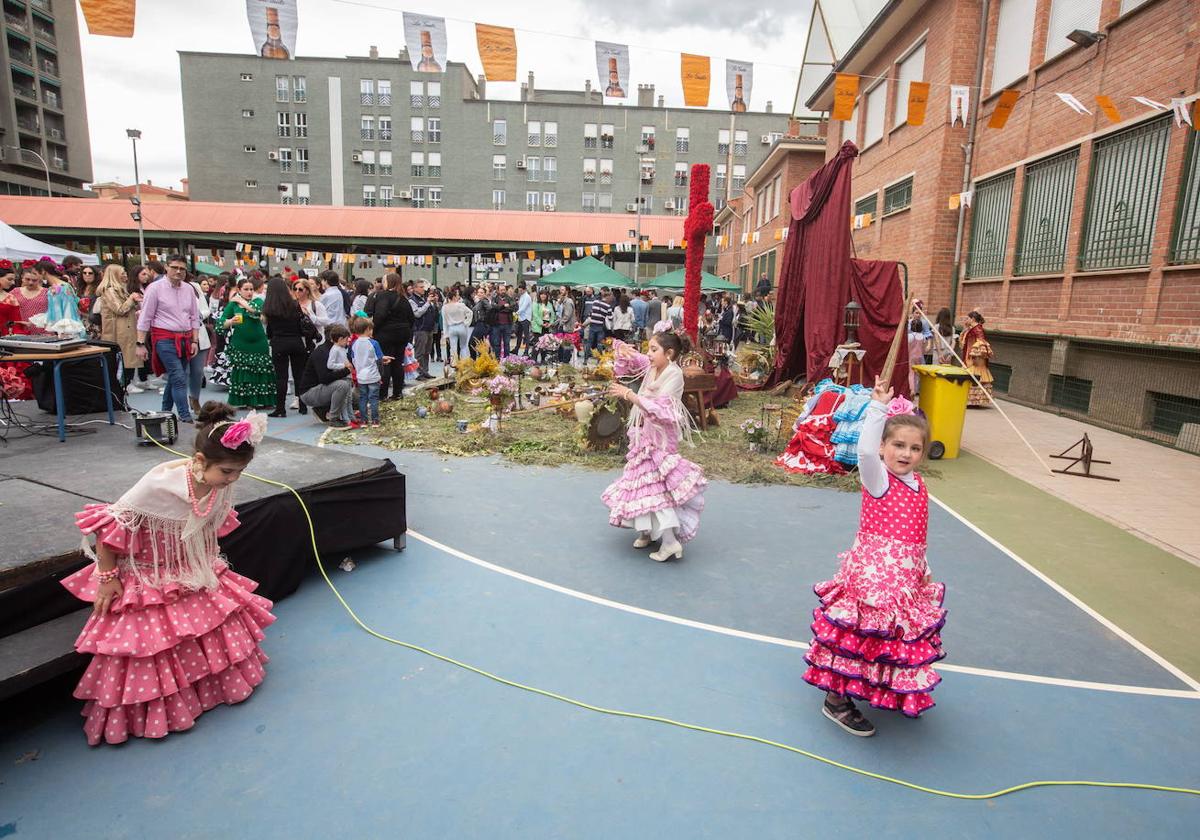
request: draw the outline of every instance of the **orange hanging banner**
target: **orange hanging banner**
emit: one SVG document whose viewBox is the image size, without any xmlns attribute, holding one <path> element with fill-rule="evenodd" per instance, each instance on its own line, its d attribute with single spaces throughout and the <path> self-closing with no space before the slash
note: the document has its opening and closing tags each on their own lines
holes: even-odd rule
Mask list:
<svg viewBox="0 0 1200 840">
<path fill-rule="evenodd" d="M 988 124 L 988 128 L 999 129 L 1004 127 L 1011 114 L 1020 95 L 1020 90 L 1005 89 L 1001 94 Z"/>
<path fill-rule="evenodd" d="M 1121 115 L 1110 97 L 1103 95 L 1097 95 L 1096 100 L 1099 107 L 1113 124 L 1121 122 Z"/>
<path fill-rule="evenodd" d="M 833 107 L 831 113 L 831 119 L 843 121 L 851 119 L 859 86 L 859 79 L 858 75 L 838 73 L 835 80 Z"/>
<path fill-rule="evenodd" d="M 924 124 L 930 86 L 928 82 L 911 81 L 909 85 L 907 119 L 907 124 L 914 126 L 919 126 Z"/>
<path fill-rule="evenodd" d="M 531 250 L 527 250 L 527 258 L 532 261 L 536 259 L 535 251 Z"/>
<path fill-rule="evenodd" d="M 516 81 L 517 63 L 517 48 L 514 29 L 475 23 L 477 47 L 486 80 L 491 81 Z"/>
<path fill-rule="evenodd" d="M 563 259 L 570 259 L 570 248 L 562 248 Z"/>
<path fill-rule="evenodd" d="M 606 255 L 610 254 L 612 248 L 611 244 L 603 244 L 602 249 L 603 253 Z"/>
<path fill-rule="evenodd" d="M 681 53 L 681 77 L 685 106 L 692 107 L 704 107 L 708 105 L 711 82 L 710 60 L 708 56 L 704 56 Z"/>
<path fill-rule="evenodd" d="M 136 0 L 81 0 L 81 7 L 91 35 L 121 37 L 132 37 L 134 33 L 135 13 Z"/>
<path fill-rule="evenodd" d="M 503 252 L 495 252 L 494 254 L 495 262 L 500 263 L 504 262 Z"/>
</svg>

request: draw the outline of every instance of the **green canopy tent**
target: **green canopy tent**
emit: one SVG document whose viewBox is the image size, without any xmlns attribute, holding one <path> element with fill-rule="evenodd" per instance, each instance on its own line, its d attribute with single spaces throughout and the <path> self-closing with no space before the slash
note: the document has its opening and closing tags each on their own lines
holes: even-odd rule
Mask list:
<svg viewBox="0 0 1200 840">
<path fill-rule="evenodd" d="M 682 290 L 685 286 L 685 269 L 681 268 L 659 276 L 643 285 L 643 288 Z M 701 273 L 701 290 L 707 292 L 737 292 L 742 289 L 736 284 L 722 279 L 706 272 Z"/>
<path fill-rule="evenodd" d="M 196 273 L 200 275 L 215 276 L 220 274 L 226 270 L 219 266 L 197 260 L 195 264 Z"/>
<path fill-rule="evenodd" d="M 590 286 L 598 290 L 601 287 L 620 287 L 627 288 L 632 286 L 630 279 L 611 268 L 601 261 L 589 256 L 575 260 L 557 271 L 537 279 L 538 285 L 578 287 L 583 286 Z"/>
</svg>

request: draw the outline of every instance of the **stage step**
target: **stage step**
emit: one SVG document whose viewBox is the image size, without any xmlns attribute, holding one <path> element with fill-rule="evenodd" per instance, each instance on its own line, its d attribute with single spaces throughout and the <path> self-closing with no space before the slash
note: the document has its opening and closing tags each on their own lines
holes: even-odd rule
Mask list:
<svg viewBox="0 0 1200 840">
<path fill-rule="evenodd" d="M 82 665 L 86 657 L 75 652 L 74 645 L 90 611 L 89 607 L 0 639 L 0 701 Z"/>
</svg>

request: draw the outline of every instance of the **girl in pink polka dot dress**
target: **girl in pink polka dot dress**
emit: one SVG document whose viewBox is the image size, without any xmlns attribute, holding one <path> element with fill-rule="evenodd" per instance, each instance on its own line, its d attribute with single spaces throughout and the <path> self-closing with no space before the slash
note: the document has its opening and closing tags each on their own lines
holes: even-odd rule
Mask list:
<svg viewBox="0 0 1200 840">
<path fill-rule="evenodd" d="M 896 710 L 913 719 L 935 704 L 929 695 L 940 680 L 931 664 L 942 658 L 940 631 L 945 621 L 944 584 L 932 582 L 925 556 L 929 492 L 914 470 L 928 449 L 928 426 L 923 418 L 911 414 L 912 404 L 902 398 L 894 400 L 891 388 L 881 378 L 876 383 L 858 441 L 859 472 L 863 487 L 859 529 L 851 549 L 840 556 L 841 565 L 835 577 L 814 587 L 821 605 L 813 611 L 813 641 L 805 659 L 809 666 L 802 678 L 827 692 L 822 714 L 851 734 L 870 737 L 876 729 L 854 705 L 854 699 L 865 700 L 872 708 Z"/>
<path fill-rule="evenodd" d="M 84 537 L 84 551 L 97 562 L 64 579 L 63 585 L 80 599 L 93 603 L 93 611 L 76 642 L 76 650 L 93 656 L 73 695 L 86 701 L 82 712 L 89 744 L 125 742 L 129 737 L 163 738 L 170 732 L 190 729 L 201 714 L 221 703 L 235 704 L 247 698 L 264 677 L 263 629 L 274 621 L 269 600 L 253 593 L 258 583 L 231 571 L 219 553 L 217 540 L 240 524 L 232 507 L 232 487 L 250 461 L 266 427 L 266 419 L 254 413 L 234 423 L 235 409 L 222 402 L 207 402 L 196 417 L 196 437 L 193 457 L 158 464 L 113 504 L 90 504 L 75 517 Z M 95 554 L 88 545 L 88 535 L 95 535 Z"/>
</svg>

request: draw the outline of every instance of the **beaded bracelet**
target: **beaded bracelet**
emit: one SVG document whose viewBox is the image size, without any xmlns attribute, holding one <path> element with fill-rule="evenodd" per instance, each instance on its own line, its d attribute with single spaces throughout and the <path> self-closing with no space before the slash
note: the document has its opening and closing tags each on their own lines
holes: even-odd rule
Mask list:
<svg viewBox="0 0 1200 840">
<path fill-rule="evenodd" d="M 115 580 L 119 579 L 119 570 L 115 567 L 108 571 L 102 571 L 97 568 L 94 574 L 99 583 L 103 584 Z"/>
</svg>

